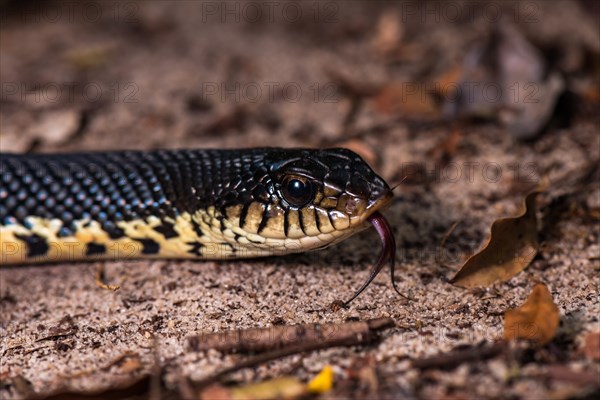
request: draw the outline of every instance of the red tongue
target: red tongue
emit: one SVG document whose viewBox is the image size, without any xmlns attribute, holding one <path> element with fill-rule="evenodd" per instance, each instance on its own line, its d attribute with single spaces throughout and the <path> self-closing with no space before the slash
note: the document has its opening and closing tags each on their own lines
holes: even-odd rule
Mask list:
<svg viewBox="0 0 600 400">
<path fill-rule="evenodd" d="M 401 294 L 397 288 L 394 278 L 394 274 L 396 250 L 396 245 L 394 236 L 391 228 L 386 219 L 378 212 L 374 212 L 367 220 L 372 224 L 379 235 L 382 242 L 382 249 L 376 264 L 375 263 L 368 277 L 362 285 L 349 300 L 343 303 L 346 306 L 363 292 L 379 273 L 386 263 L 389 262 L 391 267 L 391 278 L 393 287 L 396 292 L 403 297 L 406 297 Z"/>
</svg>

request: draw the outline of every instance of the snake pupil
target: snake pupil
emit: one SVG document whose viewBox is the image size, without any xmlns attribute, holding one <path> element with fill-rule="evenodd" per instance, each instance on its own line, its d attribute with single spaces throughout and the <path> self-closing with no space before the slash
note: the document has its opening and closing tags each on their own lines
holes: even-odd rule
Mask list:
<svg viewBox="0 0 600 400">
<path fill-rule="evenodd" d="M 289 177 L 284 181 L 283 188 L 283 195 L 286 201 L 292 205 L 298 207 L 303 206 L 312 200 L 313 194 L 313 190 L 311 182 L 304 178 L 298 177 Z"/>
</svg>

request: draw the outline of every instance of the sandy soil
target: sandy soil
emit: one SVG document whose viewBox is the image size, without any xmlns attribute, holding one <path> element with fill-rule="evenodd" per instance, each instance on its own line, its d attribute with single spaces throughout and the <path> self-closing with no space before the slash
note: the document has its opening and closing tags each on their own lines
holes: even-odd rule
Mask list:
<svg viewBox="0 0 600 400">
<path fill-rule="evenodd" d="M 229 381 L 242 383 L 290 374 L 306 380 L 327 364 L 333 365 L 337 382 L 345 381 L 347 367 L 364 357 L 375 359 L 380 386 L 370 397 L 461 398 L 487 397 L 528 398 L 586 396 L 590 389 L 576 380 L 552 378 L 551 369 L 558 365 L 577 373 L 600 374 L 600 364 L 583 356 L 582 347 L 587 333 L 599 330 L 600 303 L 598 294 L 600 189 L 598 173 L 581 178 L 600 157 L 598 107 L 584 102 L 566 124 L 551 125 L 536 141 L 520 142 L 495 123 L 469 123 L 461 126 L 462 136 L 447 165 L 434 155 L 452 131 L 452 124 L 433 118 L 381 114 L 375 101 L 367 98 L 353 120 L 346 120 L 353 101 L 340 87 L 335 72 L 372 86 L 395 80 L 417 80 L 447 72 L 492 23 L 478 12 L 464 20 L 403 18 L 403 41 L 409 44 L 398 62 L 382 61 L 373 48 L 373 33 L 380 16 L 393 10 L 409 11 L 397 3 L 305 3 L 298 21 L 283 12 L 284 2 L 274 8 L 273 20 L 264 14 L 258 23 L 244 3 L 229 2 L 234 11 L 223 14 L 221 3 L 156 1 L 143 4 L 131 2 L 90 6 L 56 3 L 9 6 L 0 31 L 2 98 L 0 142 L 3 151 L 39 151 L 182 147 L 319 146 L 342 144 L 350 138 L 376 153 L 376 167 L 391 184 L 400 183 L 415 164 L 425 165 L 430 179 L 404 180 L 387 215 L 398 239 L 398 287 L 414 301 L 403 300 L 392 290 L 388 272 L 381 275 L 347 310 L 329 311 L 330 302 L 347 298 L 359 286 L 377 256 L 378 238 L 371 230 L 323 252 L 276 258 L 225 262 L 137 261 L 103 263 L 109 280 L 122 286 L 116 293 L 98 288 L 93 280 L 100 263 L 0 268 L 0 398 L 17 398 L 67 387 L 79 390 L 101 389 L 152 371 L 157 361 L 163 368 L 164 391 L 174 393 L 182 376 L 195 380 L 239 360 L 241 356 L 189 352 L 185 338 L 199 333 L 280 324 L 334 322 L 390 316 L 398 326 L 385 332 L 380 343 L 364 347 L 332 349 L 284 359 L 232 375 Z M 516 213 L 524 193 L 545 175 L 551 184 L 540 203 L 542 249 L 530 267 L 510 280 L 482 290 L 462 290 L 447 282 L 465 258 L 481 246 L 494 219 Z M 523 304 L 535 282 L 545 282 L 561 312 L 558 338 L 541 350 L 515 346 L 513 354 L 464 364 L 448 371 L 412 369 L 410 360 L 501 338 L 503 311 Z M 591 20 L 594 10 L 581 3 L 555 1 L 551 7 L 531 2 L 539 18 L 532 23 L 515 18 L 530 39 L 541 46 L 568 36 L 579 49 L 598 46 L 597 27 Z M 141 362 L 128 369 L 110 364 L 124 354 L 136 354 Z M 360 396 L 364 392 L 339 384 L 331 396 Z M 576 66 L 580 53 L 556 56 L 560 62 L 571 55 Z M 458 221 L 456 228 L 440 246 L 448 230 Z M 515 11 L 508 1 L 501 10 Z"/>
</svg>

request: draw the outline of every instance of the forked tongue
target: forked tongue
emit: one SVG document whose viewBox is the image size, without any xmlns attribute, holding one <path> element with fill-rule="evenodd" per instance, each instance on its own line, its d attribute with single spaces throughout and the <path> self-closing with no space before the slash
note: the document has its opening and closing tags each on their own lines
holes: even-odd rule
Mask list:
<svg viewBox="0 0 600 400">
<path fill-rule="evenodd" d="M 391 227 L 383 215 L 378 212 L 374 212 L 367 220 L 373 225 L 381 240 L 382 244 L 381 252 L 377 261 L 373 266 L 366 280 L 350 299 L 343 303 L 346 306 L 363 292 L 380 272 L 386 263 L 390 262 L 392 284 L 395 291 L 401 296 L 406 298 L 397 288 L 394 278 L 396 247 L 395 239 Z"/>
</svg>

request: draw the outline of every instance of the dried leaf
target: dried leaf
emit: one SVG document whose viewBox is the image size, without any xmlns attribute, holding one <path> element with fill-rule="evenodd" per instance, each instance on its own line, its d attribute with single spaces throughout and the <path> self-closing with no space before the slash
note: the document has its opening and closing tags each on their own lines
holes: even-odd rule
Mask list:
<svg viewBox="0 0 600 400">
<path fill-rule="evenodd" d="M 519 217 L 497 219 L 491 226 L 491 236 L 488 242 L 481 251 L 470 257 L 464 264 L 450 282 L 460 287 L 469 288 L 484 286 L 489 286 L 496 282 L 508 280 L 526 268 L 531 262 L 537 253 L 538 247 L 537 233 L 538 225 L 536 213 L 536 198 L 540 191 L 535 191 L 525 197 L 525 212 Z"/>
<path fill-rule="evenodd" d="M 106 279 L 105 269 L 104 264 L 100 264 L 96 271 L 95 280 L 95 284 L 100 288 L 106 290 L 112 291 L 116 291 L 120 289 L 120 285 L 113 285 L 108 283 Z"/>
<path fill-rule="evenodd" d="M 230 400 L 232 399 L 230 390 L 223 386 L 219 385 L 214 385 L 208 387 L 202 391 L 199 398 L 202 400 L 210 400 L 215 399 L 226 400 Z M 191 395 L 189 398 L 193 398 Z"/>
<path fill-rule="evenodd" d="M 352 386 L 358 386 L 357 390 L 364 389 L 365 391 L 363 397 L 367 397 L 375 398 L 380 386 L 376 367 L 377 363 L 373 356 L 367 356 L 354 359 L 349 367 L 346 371 L 349 380 L 353 381 Z"/>
<path fill-rule="evenodd" d="M 433 160 L 441 166 L 447 166 L 454 157 L 457 152 L 459 144 L 462 141 L 463 135 L 461 130 L 454 127 L 443 140 L 430 150 L 427 153 L 428 157 Z"/>
<path fill-rule="evenodd" d="M 475 43 L 466 55 L 458 78 L 445 86 L 443 79 L 439 86 L 443 101 L 442 109 L 447 117 L 479 118 L 494 119 L 507 129 L 514 137 L 521 139 L 531 139 L 539 134 L 552 116 L 557 100 L 565 88 L 565 82 L 562 76 L 547 63 L 540 50 L 535 47 L 516 26 L 506 23 L 497 25 L 488 37 L 479 43 Z M 489 89 L 493 87 L 498 90 L 493 95 Z"/>
<path fill-rule="evenodd" d="M 436 105 L 433 97 L 426 87 L 427 85 L 416 82 L 392 82 L 381 90 L 374 99 L 376 109 L 384 114 L 405 116 L 417 119 L 419 118 L 428 119 L 438 117 L 439 113 L 438 106 Z"/>
<path fill-rule="evenodd" d="M 79 111 L 74 109 L 65 109 L 63 110 L 49 111 L 42 114 L 39 119 L 34 125 L 29 128 L 29 134 L 38 138 L 45 143 L 53 145 L 59 145 L 68 142 L 77 132 L 81 123 L 81 115 Z"/>
<path fill-rule="evenodd" d="M 402 18 L 395 9 L 389 9 L 384 11 L 380 16 L 375 29 L 375 35 L 372 44 L 375 50 L 382 56 L 388 56 L 399 49 L 404 34 L 404 27 L 402 23 Z"/>
<path fill-rule="evenodd" d="M 125 374 L 134 372 L 141 369 L 143 366 L 139 357 L 135 358 L 127 358 L 123 363 L 120 368 L 120 372 Z"/>
<path fill-rule="evenodd" d="M 346 148 L 353 151 L 362 157 L 370 166 L 380 169 L 382 162 L 381 155 L 375 147 L 360 139 L 354 138 L 341 142 L 333 144 L 333 147 L 341 147 Z"/>
<path fill-rule="evenodd" d="M 438 95 L 443 97 L 447 97 L 454 96 L 459 89 L 459 88 L 456 84 L 460 80 L 463 73 L 464 67 L 461 65 L 454 65 L 436 77 L 435 77 L 428 83 L 432 86 L 432 90 Z"/>
<path fill-rule="evenodd" d="M 333 368 L 327 364 L 320 373 L 307 384 L 303 383 L 295 377 L 283 376 L 261 382 L 230 388 L 219 385 L 212 385 L 203 390 L 200 399 L 213 399 L 217 398 L 225 400 L 248 400 L 271 399 L 291 399 L 305 397 L 308 393 L 317 394 L 325 393 L 331 390 L 333 386 Z"/>
<path fill-rule="evenodd" d="M 306 394 L 306 385 L 296 378 L 292 377 L 280 377 L 262 382 L 231 389 L 230 394 L 230 399 L 241 400 L 278 399 L 288 399 L 297 398 Z"/>
<path fill-rule="evenodd" d="M 533 288 L 532 292 L 525 303 L 520 307 L 516 309 L 506 310 L 504 317 L 504 339 L 509 340 L 524 339 L 531 340 L 541 345 L 548 343 L 555 337 L 560 320 L 558 307 L 553 302 L 552 296 L 544 284 L 539 283 Z"/>
<path fill-rule="evenodd" d="M 583 351 L 586 357 L 592 360 L 596 361 L 600 361 L 600 332 L 591 332 L 586 335 Z"/>
<path fill-rule="evenodd" d="M 72 66 L 81 70 L 88 70 L 99 67 L 109 62 L 112 55 L 114 54 L 112 46 L 102 46 L 70 53 L 66 57 L 67 60 Z"/>
<path fill-rule="evenodd" d="M 307 386 L 309 392 L 316 394 L 320 394 L 325 393 L 331 390 L 333 386 L 334 377 L 333 370 L 331 366 L 327 365 L 321 371 L 321 372 L 310 381 Z"/>
</svg>

